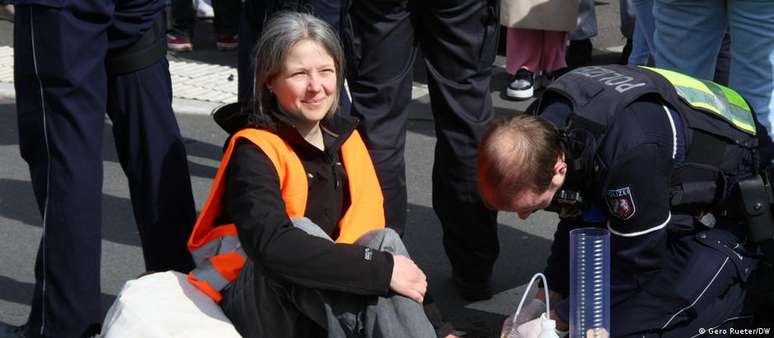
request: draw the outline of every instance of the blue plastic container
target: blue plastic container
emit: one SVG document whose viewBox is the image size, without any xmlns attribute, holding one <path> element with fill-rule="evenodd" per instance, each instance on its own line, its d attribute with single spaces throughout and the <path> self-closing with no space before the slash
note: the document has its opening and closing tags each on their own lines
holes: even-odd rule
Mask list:
<svg viewBox="0 0 774 338">
<path fill-rule="evenodd" d="M 608 230 L 601 228 L 581 228 L 570 231 L 570 326 L 569 337 L 574 338 L 605 338 L 609 336 L 610 326 L 610 237 Z"/>
</svg>

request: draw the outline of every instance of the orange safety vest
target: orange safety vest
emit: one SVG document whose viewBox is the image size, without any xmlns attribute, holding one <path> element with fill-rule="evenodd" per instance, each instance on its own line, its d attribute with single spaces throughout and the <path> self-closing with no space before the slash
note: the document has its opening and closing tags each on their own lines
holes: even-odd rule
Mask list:
<svg viewBox="0 0 774 338">
<path fill-rule="evenodd" d="M 216 175 L 207 201 L 200 213 L 188 243 L 188 247 L 197 266 L 188 276 L 190 282 L 218 303 L 222 298 L 220 291 L 238 276 L 246 260 L 246 255 L 237 236 L 237 230 L 234 224 L 214 224 L 222 209 L 221 201 L 224 190 L 224 176 L 233 150 L 238 140 L 243 139 L 248 140 L 260 148 L 271 160 L 278 174 L 282 198 L 286 206 L 287 215 L 291 218 L 304 216 L 307 201 L 308 185 L 306 171 L 292 147 L 275 134 L 264 130 L 254 129 L 244 129 L 233 135 Z M 342 159 L 348 178 L 351 203 L 339 223 L 340 233 L 336 243 L 353 243 L 361 236 L 371 230 L 384 228 L 385 224 L 382 192 L 370 157 L 358 132 L 354 131 L 341 147 Z"/>
</svg>

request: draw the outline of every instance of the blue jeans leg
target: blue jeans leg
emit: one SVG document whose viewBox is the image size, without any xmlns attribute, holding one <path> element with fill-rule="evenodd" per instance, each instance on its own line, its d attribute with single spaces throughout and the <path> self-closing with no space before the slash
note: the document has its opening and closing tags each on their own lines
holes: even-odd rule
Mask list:
<svg viewBox="0 0 774 338">
<path fill-rule="evenodd" d="M 651 54 L 650 48 L 649 50 L 644 34 L 648 34 L 644 32 L 639 25 L 636 25 L 634 31 L 633 35 L 632 50 L 628 60 L 628 65 L 647 65 Z"/>
<path fill-rule="evenodd" d="M 629 59 L 629 64 L 639 65 L 643 65 L 647 63 L 651 57 L 654 57 L 656 51 L 653 40 L 655 29 L 655 25 L 653 11 L 653 0 L 631 0 L 631 4 L 634 9 L 636 19 L 632 55 Z"/>
<path fill-rule="evenodd" d="M 757 114 L 760 121 L 770 132 L 774 123 L 774 117 L 770 113 L 774 107 L 774 101 L 771 96 L 774 91 L 774 3 L 766 0 L 751 0 L 737 1 L 729 1 L 728 10 L 728 19 L 731 38 L 731 62 L 729 80 L 729 86 L 739 91 L 748 101 Z"/>
<path fill-rule="evenodd" d="M 698 78 L 713 79 L 717 57 L 726 28 L 726 20 L 725 2 L 698 0 L 655 0 L 654 4 L 653 13 L 655 20 L 655 32 L 654 37 L 656 66 L 679 71 Z"/>
</svg>

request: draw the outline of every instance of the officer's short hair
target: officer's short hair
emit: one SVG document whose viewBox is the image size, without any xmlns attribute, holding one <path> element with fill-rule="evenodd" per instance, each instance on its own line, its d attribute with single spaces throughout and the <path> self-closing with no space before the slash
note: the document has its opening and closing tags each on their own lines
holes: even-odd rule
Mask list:
<svg viewBox="0 0 774 338">
<path fill-rule="evenodd" d="M 343 83 L 344 65 L 345 59 L 342 45 L 336 33 L 331 26 L 319 19 L 309 14 L 298 12 L 282 11 L 273 16 L 266 24 L 254 51 L 256 71 L 254 76 L 255 84 L 255 94 L 256 109 L 259 114 L 265 114 L 272 111 L 274 103 L 272 95 L 266 84 L 275 76 L 282 71 L 283 66 L 289 51 L 295 44 L 303 40 L 311 40 L 320 44 L 332 58 L 334 62 L 337 78 L 336 92 L 333 98 L 333 103 L 328 115 L 334 114 L 338 110 L 341 87 Z"/>
<path fill-rule="evenodd" d="M 496 120 L 483 137 L 479 149 L 478 167 L 479 183 L 482 192 L 486 189 L 496 193 L 494 197 L 499 201 L 506 197 L 514 195 L 530 189 L 538 193 L 545 192 L 549 187 L 554 174 L 553 168 L 561 153 L 560 139 L 559 132 L 555 126 L 543 118 L 527 114 L 523 114 L 509 118 Z"/>
</svg>

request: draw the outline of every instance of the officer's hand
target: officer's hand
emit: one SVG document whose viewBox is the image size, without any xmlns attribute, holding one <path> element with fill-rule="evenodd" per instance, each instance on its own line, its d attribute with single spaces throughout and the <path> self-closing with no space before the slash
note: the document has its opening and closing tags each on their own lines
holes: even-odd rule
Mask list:
<svg viewBox="0 0 774 338">
<path fill-rule="evenodd" d="M 541 314 L 545 312 L 546 308 L 546 304 L 541 299 L 533 298 L 526 303 L 522 308 L 514 323 L 517 326 L 523 324 L 536 318 L 539 318 Z"/>
<path fill-rule="evenodd" d="M 556 329 L 560 331 L 568 331 L 569 329 L 569 324 L 558 317 L 556 310 L 551 310 L 551 319 L 555 320 L 556 324 Z"/>
<path fill-rule="evenodd" d="M 563 299 L 563 296 L 557 292 L 554 291 L 549 289 L 549 296 L 550 302 L 554 303 L 558 302 Z M 544 289 L 543 287 L 539 287 L 536 294 L 536 298 L 540 300 L 545 302 L 545 294 Z"/>
<path fill-rule="evenodd" d="M 501 333 L 501 337 L 528 337 L 521 335 L 522 326 L 523 326 L 539 318 L 545 311 L 546 304 L 541 299 L 532 298 L 524 304 L 515 319 L 516 312 L 505 319 Z"/>
<path fill-rule="evenodd" d="M 421 304 L 423 301 L 425 293 L 427 289 L 427 283 L 426 276 L 423 272 L 412 260 L 405 256 L 399 255 L 393 255 L 394 264 L 390 284 L 390 289 L 396 293 L 414 300 Z"/>
<path fill-rule="evenodd" d="M 518 337 L 523 338 L 537 338 L 540 334 L 542 330 L 542 321 L 540 317 L 533 319 L 528 321 L 518 326 L 517 329 Z"/>
</svg>

